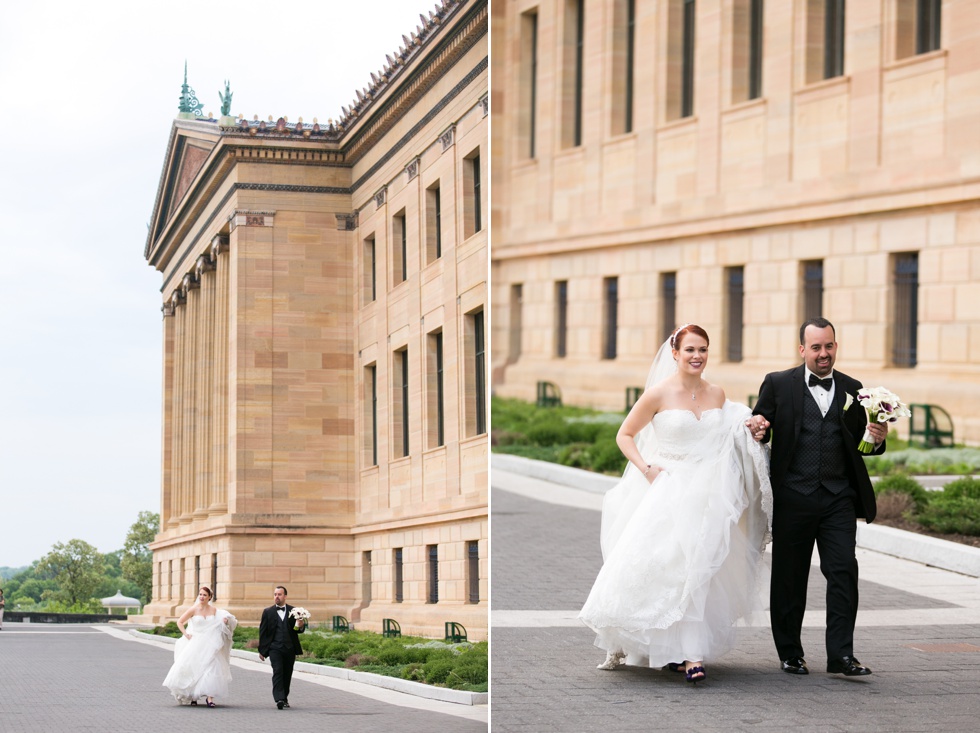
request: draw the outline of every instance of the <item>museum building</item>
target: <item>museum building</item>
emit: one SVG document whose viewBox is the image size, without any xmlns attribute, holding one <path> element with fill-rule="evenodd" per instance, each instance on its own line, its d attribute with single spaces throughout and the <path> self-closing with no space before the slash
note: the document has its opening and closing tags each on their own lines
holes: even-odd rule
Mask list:
<svg viewBox="0 0 980 733">
<path fill-rule="evenodd" d="M 446 622 L 462 623 L 472 640 L 486 638 L 488 626 L 487 322 L 488 228 L 488 8 L 485 0 L 442 0 L 335 121 L 271 119 L 205 118 L 186 81 L 169 141 L 145 249 L 146 261 L 163 275 L 163 415 L 161 527 L 153 549 L 153 596 L 143 613 L 157 622 L 172 619 L 195 600 L 201 583 L 214 588 L 215 602 L 245 622 L 257 622 L 276 585 L 287 586 L 289 602 L 309 609 L 316 624 L 341 616 L 358 628 L 381 631 L 383 619 L 394 619 L 405 633 L 442 637 Z"/>
<path fill-rule="evenodd" d="M 539 381 L 556 385 L 566 403 L 623 410 L 627 387 L 641 386 L 658 346 L 679 323 L 699 323 L 712 336 L 707 378 L 721 385 L 732 400 L 752 400 L 766 372 L 800 364 L 798 330 L 804 319 L 822 314 L 837 326 L 839 368 L 871 386 L 886 385 L 908 402 L 941 406 L 952 416 L 957 442 L 980 443 L 980 54 L 980 3 L 956 0 L 502 0 L 493 2 L 493 116 L 492 379 L 495 395 L 534 399 Z"/>
</svg>

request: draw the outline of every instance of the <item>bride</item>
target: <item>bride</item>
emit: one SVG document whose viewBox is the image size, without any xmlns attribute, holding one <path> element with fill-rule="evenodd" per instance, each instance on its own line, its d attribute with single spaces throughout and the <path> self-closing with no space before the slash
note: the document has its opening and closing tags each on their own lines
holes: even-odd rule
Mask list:
<svg viewBox="0 0 980 733">
<path fill-rule="evenodd" d="M 596 646 L 607 651 L 606 661 L 598 669 L 613 669 L 624 663 L 683 671 L 689 683 L 705 679 L 704 660 L 717 658 L 734 647 L 736 621 L 760 610 L 759 571 L 765 546 L 770 539 L 772 500 L 766 452 L 749 434 L 745 421 L 752 415 L 748 407 L 727 401 L 723 389 L 701 378 L 708 360 L 709 337 L 701 327 L 688 324 L 679 328 L 659 350 L 644 391 L 617 433 L 617 443 L 630 462 L 622 479 L 604 498 L 600 539 L 604 563 L 579 617 L 597 633 Z"/>
<path fill-rule="evenodd" d="M 177 640 L 174 651 L 174 662 L 163 683 L 178 702 L 196 705 L 199 698 L 205 698 L 208 707 L 215 707 L 214 697 L 226 696 L 231 676 L 229 663 L 233 632 L 238 623 L 235 617 L 226 611 L 218 609 L 211 604 L 212 592 L 207 586 L 200 586 L 197 602 L 185 611 L 176 623 L 183 636 Z"/>
</svg>

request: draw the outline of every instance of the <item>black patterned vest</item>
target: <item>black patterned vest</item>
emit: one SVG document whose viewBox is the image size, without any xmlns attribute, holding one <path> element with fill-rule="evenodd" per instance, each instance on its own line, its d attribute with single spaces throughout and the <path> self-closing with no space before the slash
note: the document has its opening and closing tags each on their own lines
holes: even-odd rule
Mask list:
<svg viewBox="0 0 980 733">
<path fill-rule="evenodd" d="M 278 611 L 274 611 L 274 613 L 277 623 L 272 645 L 272 647 L 283 651 L 294 652 L 292 642 L 290 636 L 290 632 L 287 622 L 288 616 L 279 622 Z"/>
<path fill-rule="evenodd" d="M 788 469 L 785 484 L 788 488 L 805 495 L 813 494 L 821 485 L 834 494 L 839 494 L 850 486 L 844 459 L 844 445 L 839 411 L 833 402 L 825 417 L 821 416 L 820 410 L 809 389 L 804 387 L 803 416 L 793 458 Z"/>
</svg>

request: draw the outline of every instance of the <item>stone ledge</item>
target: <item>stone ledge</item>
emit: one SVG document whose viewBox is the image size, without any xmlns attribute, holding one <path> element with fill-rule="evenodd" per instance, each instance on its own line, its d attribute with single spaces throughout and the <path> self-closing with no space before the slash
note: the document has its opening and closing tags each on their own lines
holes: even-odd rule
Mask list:
<svg viewBox="0 0 980 733">
<path fill-rule="evenodd" d="M 294 666 L 294 670 L 369 685 L 424 698 L 464 705 L 486 705 L 489 701 L 489 693 L 479 693 L 436 687 L 422 683 L 347 669 L 297 661 Z M 169 637 L 148 635 L 134 629 L 128 633 L 142 641 L 149 640 L 167 643 L 171 645 L 176 643 L 176 639 Z M 259 664 L 257 652 L 244 650 L 232 649 L 231 656 Z"/>
<path fill-rule="evenodd" d="M 857 545 L 862 548 L 973 577 L 980 577 L 980 549 L 945 540 L 880 525 L 869 524 L 859 521 L 857 528 Z M 620 478 L 595 474 L 584 470 L 516 456 L 491 453 L 491 486 L 492 482 L 492 469 L 496 468 L 529 477 L 594 493 L 603 493 L 617 483 Z M 958 476 L 942 477 L 914 477 L 933 491 Z"/>
</svg>

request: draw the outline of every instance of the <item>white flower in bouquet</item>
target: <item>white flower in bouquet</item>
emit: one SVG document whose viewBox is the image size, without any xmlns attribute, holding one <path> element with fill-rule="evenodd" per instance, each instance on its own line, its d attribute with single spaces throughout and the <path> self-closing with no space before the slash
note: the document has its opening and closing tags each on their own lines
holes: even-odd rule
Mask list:
<svg viewBox="0 0 980 733">
<path fill-rule="evenodd" d="M 301 607 L 294 607 L 290 612 L 289 616 L 297 620 L 301 620 L 305 623 L 309 623 L 308 622 L 311 617 L 311 614 L 305 608 Z"/>
<path fill-rule="evenodd" d="M 865 408 L 869 422 L 886 423 L 894 423 L 901 417 L 911 417 L 911 412 L 898 396 L 883 387 L 863 388 L 857 392 L 857 401 Z M 861 453 L 868 454 L 874 450 L 874 439 L 867 430 L 857 448 Z"/>
</svg>

